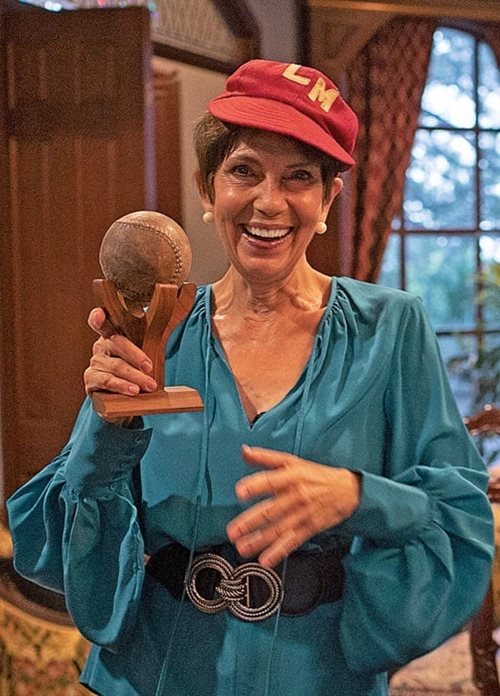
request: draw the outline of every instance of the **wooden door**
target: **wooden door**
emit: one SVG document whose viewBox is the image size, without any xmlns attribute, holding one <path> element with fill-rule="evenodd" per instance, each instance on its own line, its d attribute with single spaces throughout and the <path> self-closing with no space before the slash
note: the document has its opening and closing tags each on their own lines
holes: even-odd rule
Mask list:
<svg viewBox="0 0 500 696">
<path fill-rule="evenodd" d="M 0 84 L 0 255 L 2 330 L 0 336 L 1 375 L 0 390 L 4 493 L 5 497 L 48 462 L 65 442 L 83 395 L 82 375 L 94 337 L 86 325 L 86 316 L 93 305 L 91 281 L 102 274 L 98 266 L 98 251 L 103 234 L 114 219 L 130 211 L 154 207 L 154 170 L 152 152 L 153 125 L 149 28 L 149 17 L 146 8 L 105 9 L 53 12 L 18 4 L 5 7 L 1 23 Z"/>
</svg>

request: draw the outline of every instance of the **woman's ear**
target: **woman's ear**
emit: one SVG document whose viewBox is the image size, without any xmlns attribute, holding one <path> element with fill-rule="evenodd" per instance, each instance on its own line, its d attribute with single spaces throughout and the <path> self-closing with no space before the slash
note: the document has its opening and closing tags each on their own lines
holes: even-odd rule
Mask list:
<svg viewBox="0 0 500 696">
<path fill-rule="evenodd" d="M 342 178 L 338 176 L 334 178 L 333 183 L 332 189 L 334 189 L 334 194 L 333 198 L 334 198 L 342 191 L 344 186 L 344 182 Z"/>
<path fill-rule="evenodd" d="M 336 176 L 333 180 L 330 194 L 331 198 L 329 205 L 331 205 L 334 199 L 340 194 L 344 187 L 344 183 L 342 177 Z"/>
<path fill-rule="evenodd" d="M 337 176 L 333 180 L 327 197 L 323 204 L 323 210 L 325 213 L 325 219 L 333 202 L 335 198 L 339 195 L 343 188 L 344 184 L 343 180 Z"/>
</svg>

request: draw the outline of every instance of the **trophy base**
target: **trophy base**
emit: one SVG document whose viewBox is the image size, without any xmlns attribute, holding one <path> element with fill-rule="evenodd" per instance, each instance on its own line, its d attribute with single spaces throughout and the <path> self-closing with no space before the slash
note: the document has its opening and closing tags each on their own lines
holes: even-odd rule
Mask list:
<svg viewBox="0 0 500 696">
<path fill-rule="evenodd" d="M 150 393 L 141 393 L 135 396 L 127 396 L 119 394 L 104 392 L 94 392 L 91 396 L 94 408 L 101 417 L 108 418 L 114 418 L 165 413 L 199 411 L 203 410 L 203 403 L 199 394 L 195 389 L 183 386 L 167 387 L 162 391 Z"/>
</svg>

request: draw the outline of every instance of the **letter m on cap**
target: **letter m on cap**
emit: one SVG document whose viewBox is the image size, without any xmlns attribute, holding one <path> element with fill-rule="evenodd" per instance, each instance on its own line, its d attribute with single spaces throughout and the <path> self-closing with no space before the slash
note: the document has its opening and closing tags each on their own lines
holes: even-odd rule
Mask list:
<svg viewBox="0 0 500 696">
<path fill-rule="evenodd" d="M 321 108 L 328 113 L 332 105 L 339 95 L 339 90 L 334 88 L 326 89 L 325 81 L 319 77 L 314 86 L 308 94 L 309 99 L 312 101 L 318 101 Z"/>
<path fill-rule="evenodd" d="M 320 106 L 325 112 L 329 112 L 332 105 L 340 93 L 338 89 L 334 88 L 326 89 L 326 84 L 323 78 L 319 77 L 307 96 L 312 101 L 318 101 Z M 282 74 L 285 78 L 298 84 L 306 86 L 310 84 L 311 80 L 304 76 L 297 74 L 298 69 L 302 67 L 297 64 L 289 64 Z"/>
</svg>

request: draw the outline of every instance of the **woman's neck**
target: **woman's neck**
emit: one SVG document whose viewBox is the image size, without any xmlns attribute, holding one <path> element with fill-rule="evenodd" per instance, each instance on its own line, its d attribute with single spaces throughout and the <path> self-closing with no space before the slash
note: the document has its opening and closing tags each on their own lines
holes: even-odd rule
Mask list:
<svg viewBox="0 0 500 696">
<path fill-rule="evenodd" d="M 331 280 L 308 265 L 303 268 L 294 270 L 294 273 L 285 279 L 278 281 L 265 282 L 261 281 L 257 282 L 243 278 L 234 267 L 230 267 L 227 273 L 213 285 L 214 311 L 219 316 L 235 312 L 239 314 L 251 314 L 264 318 L 268 315 L 285 311 L 313 311 L 325 306 L 328 300 Z"/>
</svg>

